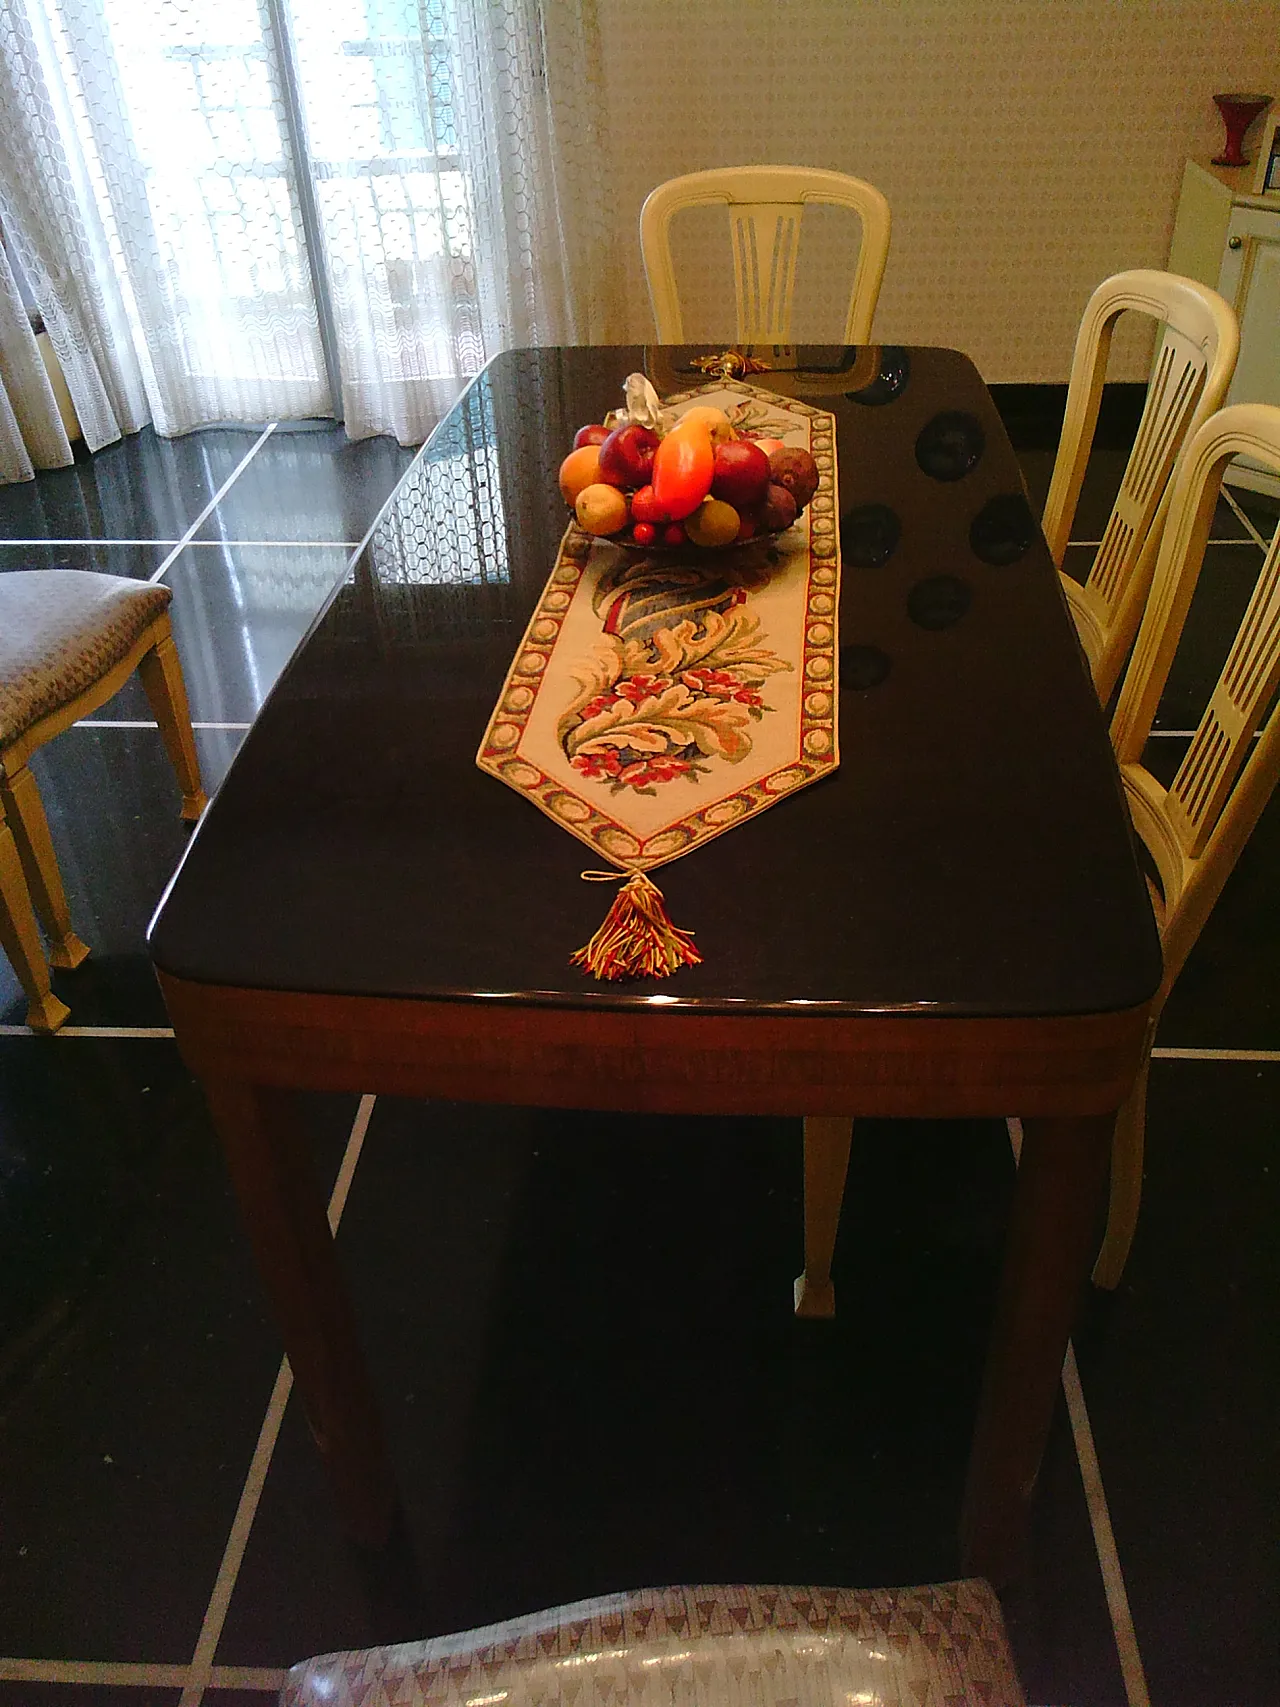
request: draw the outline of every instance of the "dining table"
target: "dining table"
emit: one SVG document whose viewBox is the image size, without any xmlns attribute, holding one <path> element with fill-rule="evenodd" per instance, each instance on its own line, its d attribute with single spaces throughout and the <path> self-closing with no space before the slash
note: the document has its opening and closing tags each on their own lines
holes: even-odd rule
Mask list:
<svg viewBox="0 0 1280 1707">
<path fill-rule="evenodd" d="M 395 1475 L 299 1112 L 299 1093 L 321 1091 L 688 1116 L 1019 1117 L 1023 1136 L 958 1529 L 963 1570 L 1006 1585 L 1026 1567 L 1029 1517 L 1065 1354 L 1104 1223 L 1113 1117 L 1137 1074 L 1162 961 L 1150 903 L 1100 708 L 1023 477 L 990 391 L 966 355 L 940 347 L 769 347 L 750 384 L 833 418 L 839 518 L 839 768 L 661 871 L 670 917 L 695 929 L 700 960 L 668 977 L 596 981 L 569 958 L 599 925 L 603 900 L 577 839 L 476 765 L 476 750 L 567 528 L 555 473 L 578 428 L 619 406 L 627 375 L 644 372 L 662 398 L 697 387 L 710 346 L 508 349 L 488 363 L 414 458 L 270 694 L 190 843 L 150 926 L 149 946 L 184 1060 L 202 1082 L 260 1274 L 349 1536 L 371 1548 L 388 1540 L 398 1509 Z M 689 1331 L 715 1334 L 691 1300 Z"/>
</svg>

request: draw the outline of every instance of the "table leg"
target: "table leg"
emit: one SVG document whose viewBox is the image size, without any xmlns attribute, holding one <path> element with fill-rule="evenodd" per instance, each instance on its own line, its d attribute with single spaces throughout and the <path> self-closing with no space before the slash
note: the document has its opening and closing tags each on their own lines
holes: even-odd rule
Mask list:
<svg viewBox="0 0 1280 1707">
<path fill-rule="evenodd" d="M 1114 1115 L 1101 1117 L 1024 1119 L 1023 1142 L 1006 1249 L 967 1479 L 961 1525 L 962 1566 L 966 1574 L 987 1576 L 998 1588 L 1012 1581 L 1026 1564 L 1031 1500 L 1051 1424 L 1067 1344 L 1099 1241 L 1106 1198 Z"/>
<path fill-rule="evenodd" d="M 291 1093 L 233 1081 L 205 1082 L 205 1090 L 260 1275 L 280 1327 L 304 1411 L 333 1485 L 346 1531 L 360 1546 L 382 1547 L 391 1535 L 398 1502 L 376 1405 L 321 1196 L 307 1156 L 307 1144 Z"/>
</svg>

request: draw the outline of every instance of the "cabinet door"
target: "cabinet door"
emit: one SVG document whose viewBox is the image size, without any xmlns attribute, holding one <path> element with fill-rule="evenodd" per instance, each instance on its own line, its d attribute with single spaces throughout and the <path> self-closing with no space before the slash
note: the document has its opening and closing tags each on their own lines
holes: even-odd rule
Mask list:
<svg viewBox="0 0 1280 1707">
<path fill-rule="evenodd" d="M 1240 208 L 1233 209 L 1217 289 L 1234 307 L 1240 323 L 1240 351 L 1227 403 L 1263 402 L 1280 406 L 1280 209 Z M 1258 470 L 1246 459 L 1238 459 L 1230 473 L 1237 482 L 1276 494 L 1280 489 L 1275 477 Z"/>
</svg>

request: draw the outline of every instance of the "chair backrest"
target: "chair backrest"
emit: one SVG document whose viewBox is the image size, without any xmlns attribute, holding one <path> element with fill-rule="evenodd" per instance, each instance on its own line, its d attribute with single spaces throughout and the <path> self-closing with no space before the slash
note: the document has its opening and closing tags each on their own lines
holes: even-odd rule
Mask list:
<svg viewBox="0 0 1280 1707">
<path fill-rule="evenodd" d="M 1148 387 L 1146 402 L 1120 490 L 1085 584 L 1065 583 L 1099 696 L 1106 703 L 1118 679 L 1142 617 L 1169 495 L 1169 484 L 1177 453 L 1191 433 L 1222 404 L 1234 371 L 1240 341 L 1233 309 L 1217 292 L 1190 279 L 1147 269 L 1116 274 L 1097 287 L 1086 309 L 1076 341 L 1063 428 L 1043 520 L 1044 531 L 1054 561 L 1061 570 L 1094 435 L 1115 323 L 1123 311 L 1136 310 L 1164 323 L 1165 332 Z"/>
<path fill-rule="evenodd" d="M 1198 579 L 1224 470 L 1231 457 L 1243 453 L 1280 473 L 1280 407 L 1247 403 L 1226 408 L 1201 426 L 1187 447 L 1176 472 L 1150 598 L 1112 724 L 1112 737 L 1133 821 L 1159 872 L 1163 903 L 1158 909 L 1166 969 L 1156 1011 L 1173 984 L 1280 775 L 1280 714 L 1272 712 L 1256 741 L 1254 736 L 1280 685 L 1280 528 L 1266 553 L 1252 597 L 1208 705 L 1172 784 L 1166 788 L 1142 765 L 1142 755 Z"/>
<path fill-rule="evenodd" d="M 797 167 L 761 166 L 717 169 L 675 178 L 655 188 L 644 202 L 639 223 L 642 255 L 660 343 L 684 343 L 684 326 L 669 245 L 669 223 L 678 210 L 720 204 L 728 207 L 736 293 L 738 342 L 764 344 L 790 343 L 791 314 L 800 224 L 806 204 L 833 204 L 855 211 L 861 222 L 861 240 L 844 331 L 845 344 L 868 343 L 890 241 L 890 209 L 884 196 L 867 182 L 832 171 Z"/>
</svg>

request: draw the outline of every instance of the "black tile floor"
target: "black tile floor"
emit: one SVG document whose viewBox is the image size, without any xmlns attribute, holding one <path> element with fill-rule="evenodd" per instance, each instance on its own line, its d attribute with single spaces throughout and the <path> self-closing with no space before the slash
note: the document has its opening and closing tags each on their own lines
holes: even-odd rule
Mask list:
<svg viewBox="0 0 1280 1707">
<path fill-rule="evenodd" d="M 954 1574 L 958 1495 L 1013 1166 L 1008 1133 L 997 1122 L 860 1124 L 835 1274 L 843 1308 L 834 1327 L 794 1322 L 789 1289 L 800 1264 L 800 1135 L 797 1123 L 662 1120 L 331 1098 L 308 1102 L 319 1174 L 351 1183 L 339 1233 L 405 1496 L 408 1532 L 398 1553 L 370 1560 L 343 1543 L 306 1428 L 278 1382 L 279 1359 L 198 1090 L 178 1060 L 142 946 L 146 922 L 184 844 L 175 791 L 145 699 L 132 687 L 42 753 L 37 766 L 75 917 L 94 957 L 54 983 L 74 1007 L 71 1030 L 52 1040 L 26 1034 L 13 973 L 0 961 L 0 1648 L 0 1704 L 267 1703 L 285 1666 L 313 1652 L 436 1633 L 611 1589 L 680 1580 L 922 1581 Z M 1279 801 L 1266 814 L 1167 1007 L 1152 1077 L 1148 1182 L 1138 1237 L 1120 1292 L 1093 1301 L 1077 1341 L 1079 1368 L 1142 1664 L 1156 1707 L 1273 1703 L 1280 1695 L 1275 1633 L 1280 1466 L 1280 1165 L 1274 1165 L 1280 1066 Z M 253 716 L 411 454 L 323 426 L 308 431 L 206 432 L 168 443 L 147 432 L 35 483 L 0 489 L 0 568 L 71 566 L 166 579 L 207 783 L 217 786 Z M 1136 1702 L 1133 1644 L 1115 1632 L 1066 1405 L 1042 1472 L 1031 1583 L 1006 1608 L 1030 1699 L 1092 1707 Z M 1206 571 L 1153 741 L 1152 765 L 1175 766 L 1204 702 L 1275 520 L 1249 500 L 1220 506 Z M 1124 463 L 1120 444 L 1095 452 L 1070 556 L 1083 573 Z M 1041 503 L 1052 459 L 1043 429 L 1025 436 L 1027 487 Z"/>
</svg>

